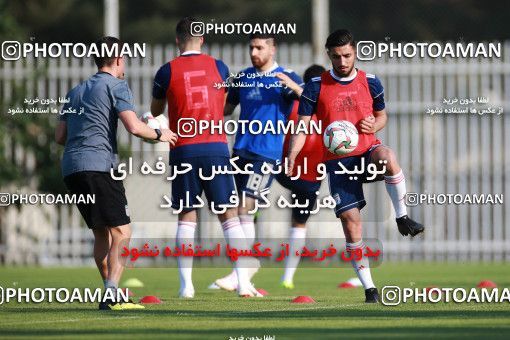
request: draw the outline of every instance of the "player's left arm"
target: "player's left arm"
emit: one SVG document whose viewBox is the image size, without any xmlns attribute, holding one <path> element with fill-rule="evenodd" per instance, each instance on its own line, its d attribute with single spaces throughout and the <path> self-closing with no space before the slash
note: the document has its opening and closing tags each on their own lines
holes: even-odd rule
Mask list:
<svg viewBox="0 0 510 340">
<path fill-rule="evenodd" d="M 375 133 L 384 128 L 387 122 L 387 114 L 385 108 L 384 93 L 384 89 L 379 79 L 373 75 L 367 74 L 367 79 L 371 96 L 373 100 L 373 105 L 372 107 L 373 111 L 372 115 L 370 115 L 361 120 L 360 124 L 360 128 L 362 133 L 371 134 Z"/>
<path fill-rule="evenodd" d="M 171 73 L 170 69 L 170 65 L 171 64 L 167 63 L 160 68 L 157 72 L 154 79 L 153 83 L 152 98 L 150 108 L 150 110 L 153 116 L 156 117 L 163 113 L 165 109 L 166 105 L 166 93 L 170 80 Z"/>
<path fill-rule="evenodd" d="M 166 105 L 166 100 L 164 99 L 158 99 L 153 97 L 151 103 L 150 110 L 153 116 L 156 117 L 163 113 L 165 109 Z"/>
</svg>

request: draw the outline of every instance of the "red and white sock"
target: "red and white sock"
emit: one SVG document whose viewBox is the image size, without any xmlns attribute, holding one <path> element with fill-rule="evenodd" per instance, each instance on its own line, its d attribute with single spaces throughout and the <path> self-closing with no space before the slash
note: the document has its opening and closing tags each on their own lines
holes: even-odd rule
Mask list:
<svg viewBox="0 0 510 340">
<path fill-rule="evenodd" d="M 391 176 L 384 176 L 386 188 L 392 202 L 393 206 L 395 210 L 396 218 L 403 217 L 401 216 L 407 215 L 407 211 L 405 203 L 406 188 L 406 184 L 404 175 L 401 169 L 400 172 L 395 175 Z"/>
<path fill-rule="evenodd" d="M 369 264 L 369 259 L 363 255 L 359 261 L 356 261 L 354 258 L 351 262 L 354 269 L 365 290 L 370 288 L 374 288 L 375 286 L 372 279 Z M 362 239 L 360 241 L 353 243 L 346 243 L 346 251 L 347 253 L 355 251 L 360 248 L 364 255 L 365 249 L 365 245 Z"/>
</svg>

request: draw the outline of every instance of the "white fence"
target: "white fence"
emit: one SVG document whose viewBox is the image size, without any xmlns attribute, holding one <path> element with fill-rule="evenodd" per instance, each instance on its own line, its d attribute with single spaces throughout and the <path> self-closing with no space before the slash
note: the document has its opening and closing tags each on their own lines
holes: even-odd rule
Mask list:
<svg viewBox="0 0 510 340">
<path fill-rule="evenodd" d="M 510 107 L 510 42 L 505 42 L 501 59 L 403 59 L 379 60 L 360 64 L 361 68 L 378 76 L 384 85 L 389 120 L 387 126 L 377 136 L 395 150 L 405 173 L 409 192 L 426 193 L 470 193 L 503 194 L 506 199 L 510 193 L 510 150 L 506 147 L 510 142 L 510 119 L 506 118 Z M 504 205 L 424 205 L 408 209 L 414 218 L 424 222 L 427 228 L 424 235 L 412 240 L 398 235 L 389 200 L 382 183 L 366 185 L 367 206 L 363 211 L 365 237 L 377 238 L 384 244 L 385 260 L 495 261 L 510 259 L 510 215 Z M 92 263 L 92 233 L 87 230 L 75 207 L 23 206 L 20 211 L 12 207 L 1 209 L 0 261 L 8 264 L 29 263 L 73 265 Z M 56 98 L 65 95 L 70 88 L 96 71 L 92 60 L 62 59 L 3 62 L 0 69 L 0 92 L 5 103 L 11 102 L 16 89 L 21 86 L 26 97 Z M 133 176 L 126 179 L 125 183 L 133 221 L 134 237 L 146 238 L 171 237 L 175 234 L 176 218 L 167 211 L 157 210 L 162 195 L 170 192 L 170 183 L 158 179 Z M 158 68 L 176 55 L 175 45 L 149 47 L 146 58 L 129 60 L 126 73 L 139 113 L 149 109 L 153 77 Z M 427 107 L 442 106 L 443 98 L 476 98 L 482 96 L 487 97 L 491 106 L 504 108 L 504 113 L 499 115 L 447 114 L 430 115 L 425 112 Z M 310 44 L 280 45 L 277 59 L 279 64 L 293 69 L 300 74 L 313 62 Z M 280 237 L 286 235 L 290 222 L 290 212 L 271 208 L 260 215 L 257 233 L 266 237 Z M 247 45 L 214 45 L 205 51 L 225 62 L 233 73 L 250 65 Z M 340 224 L 329 211 L 311 217 L 307 234 L 311 237 L 342 237 Z M 129 145 L 133 153 L 143 152 L 145 156 L 154 156 L 157 149 L 134 138 L 119 126 L 119 141 Z M 199 237 L 221 237 L 220 225 L 202 211 Z M 30 168 L 31 155 L 18 148 L 18 166 Z M 277 195 L 284 192 L 276 183 L 272 192 Z M 327 185 L 323 184 L 322 191 L 326 194 Z M 3 136 L 5 143 L 14 142 Z M 15 188 L 2 188 L 7 192 Z M 28 193 L 30 188 L 20 188 Z"/>
</svg>

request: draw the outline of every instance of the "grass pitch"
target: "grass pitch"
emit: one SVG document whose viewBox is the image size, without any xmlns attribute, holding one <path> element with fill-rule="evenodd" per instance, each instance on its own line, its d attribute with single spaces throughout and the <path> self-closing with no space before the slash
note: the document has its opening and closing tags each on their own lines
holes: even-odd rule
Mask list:
<svg viewBox="0 0 510 340">
<path fill-rule="evenodd" d="M 278 286 L 282 269 L 275 268 L 261 269 L 254 279 L 256 286 L 267 290 L 270 295 L 261 299 L 240 299 L 233 293 L 207 289 L 208 285 L 222 275 L 228 273 L 228 269 L 198 268 L 194 270 L 195 300 L 182 300 L 177 298 L 178 284 L 177 269 L 126 269 L 123 280 L 134 276 L 146 283 L 144 288 L 132 289 L 137 299 L 145 295 L 156 295 L 164 301 L 162 305 L 148 305 L 144 311 L 97 311 L 97 304 L 60 304 L 56 303 L 26 304 L 11 303 L 0 305 L 0 338 L 115 338 L 242 339 L 262 339 L 272 336 L 276 339 L 400 338 L 510 338 L 510 303 L 436 303 L 408 303 L 394 307 L 364 304 L 363 288 L 338 289 L 337 284 L 354 276 L 352 269 L 299 268 L 295 278 L 296 289 L 290 291 Z M 372 269 L 374 280 L 380 289 L 387 284 L 403 287 L 474 287 L 482 279 L 494 280 L 500 288 L 510 287 L 510 271 L 507 264 L 477 264 L 383 263 L 380 267 Z M 102 283 L 95 268 L 46 268 L 0 267 L 0 287 L 66 287 L 70 288 L 101 287 Z M 292 304 L 290 299 L 299 295 L 309 295 L 316 300 L 316 304 Z"/>
</svg>

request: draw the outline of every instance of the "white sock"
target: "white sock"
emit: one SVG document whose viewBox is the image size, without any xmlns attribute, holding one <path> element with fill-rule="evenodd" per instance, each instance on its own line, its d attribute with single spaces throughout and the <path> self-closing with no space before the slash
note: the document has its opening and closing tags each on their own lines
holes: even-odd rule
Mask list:
<svg viewBox="0 0 510 340">
<path fill-rule="evenodd" d="M 362 258 L 358 261 L 352 259 L 351 263 L 355 271 L 365 290 L 370 288 L 374 288 L 375 286 L 372 279 L 369 265 L 369 261 L 366 256 L 362 256 Z M 361 249 L 364 254 L 365 249 L 365 245 L 362 239 L 360 241 L 353 243 L 346 243 L 346 252 L 354 251 L 357 249 Z M 346 255 L 349 256 L 349 254 Z"/>
<path fill-rule="evenodd" d="M 242 227 L 240 221 L 238 217 L 233 218 L 229 219 L 222 223 L 222 227 L 225 238 L 230 247 L 238 249 L 248 249 L 249 247 Z M 246 261 L 243 258 L 239 258 L 234 264 L 234 269 L 237 275 L 238 283 L 240 285 L 249 285 L 249 280 Z"/>
<path fill-rule="evenodd" d="M 253 215 L 240 215 L 239 218 L 248 246 L 249 247 L 253 246 L 255 238 L 255 234 L 254 217 Z M 224 278 L 231 280 L 236 285 L 238 281 L 237 275 L 235 267 L 230 274 L 229 274 Z"/>
<path fill-rule="evenodd" d="M 298 266 L 301 258 L 301 256 L 296 256 L 296 251 L 301 251 L 305 245 L 306 237 L 306 228 L 300 228 L 292 227 L 290 231 L 289 250 L 289 256 L 286 258 L 284 276 L 283 274 L 282 281 L 293 282 L 293 277 Z"/>
<path fill-rule="evenodd" d="M 392 202 L 395 212 L 397 218 L 407 215 L 407 211 L 404 199 L 406 192 L 406 186 L 405 179 L 402 170 L 398 174 L 391 176 L 384 176 L 386 188 Z"/>
<path fill-rule="evenodd" d="M 255 238 L 255 230 L 254 219 L 254 215 L 240 215 L 239 217 L 241 225 L 247 241 L 249 247 L 253 246 Z"/>
<path fill-rule="evenodd" d="M 188 289 L 193 289 L 192 277 L 192 273 L 193 257 L 188 257 L 178 256 L 178 264 L 180 284 L 181 290 Z M 188 248 L 188 244 L 191 244 L 194 248 L 194 238 L 196 226 L 196 223 L 192 222 L 179 221 L 178 224 L 176 238 L 176 246 L 181 247 L 183 243 L 186 249 Z"/>
</svg>

